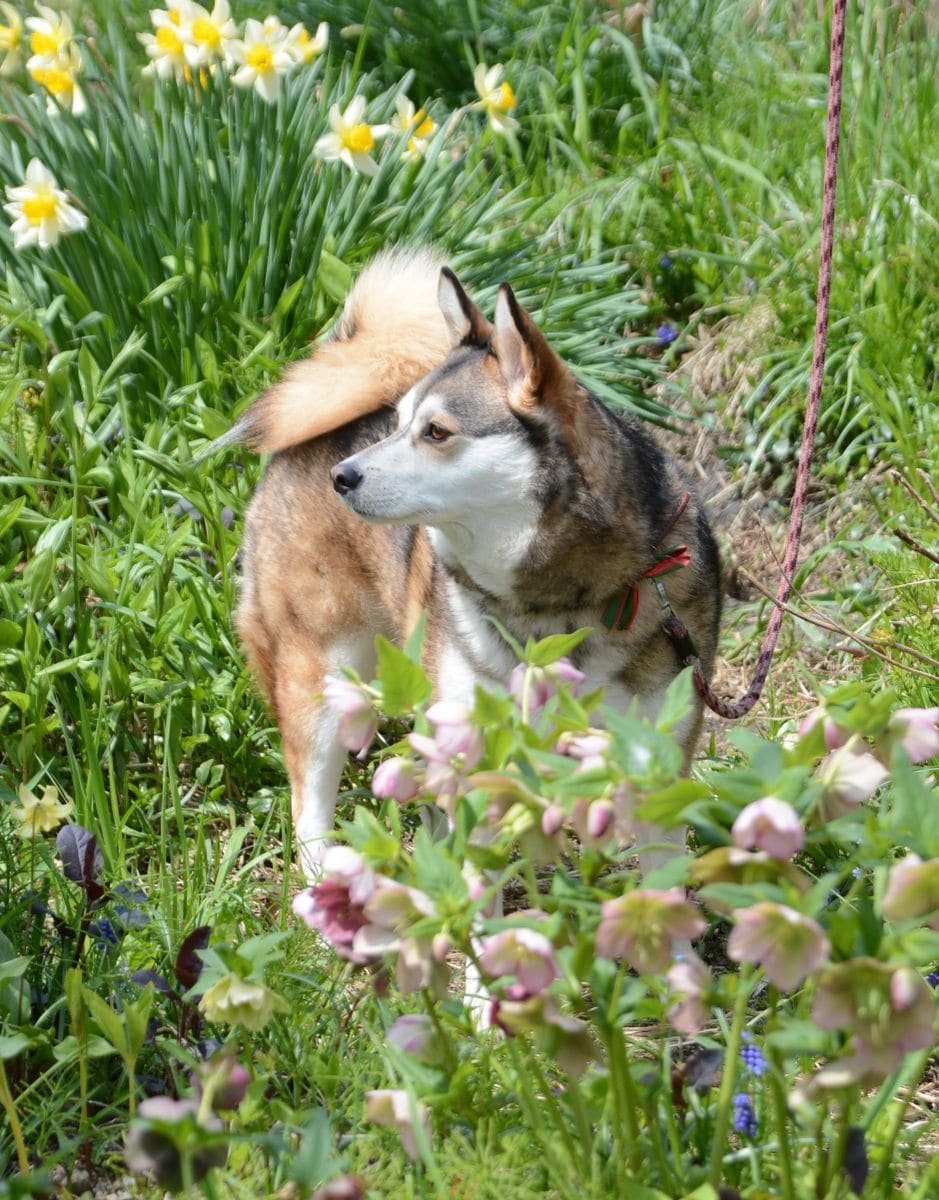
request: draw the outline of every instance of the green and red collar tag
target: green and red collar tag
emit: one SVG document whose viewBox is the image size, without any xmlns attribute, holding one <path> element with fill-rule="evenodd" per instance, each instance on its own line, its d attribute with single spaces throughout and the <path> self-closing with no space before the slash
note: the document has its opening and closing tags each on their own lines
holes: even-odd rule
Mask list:
<svg viewBox="0 0 939 1200">
<path fill-rule="evenodd" d="M 643 571 L 638 580 L 628 585 L 612 597 L 605 609 L 601 618 L 602 624 L 610 631 L 628 631 L 634 622 L 638 611 L 639 597 L 639 584 L 644 579 L 654 580 L 677 569 L 687 567 L 692 561 L 686 545 L 679 545 L 671 548 L 663 552 L 650 567 Z"/>
</svg>

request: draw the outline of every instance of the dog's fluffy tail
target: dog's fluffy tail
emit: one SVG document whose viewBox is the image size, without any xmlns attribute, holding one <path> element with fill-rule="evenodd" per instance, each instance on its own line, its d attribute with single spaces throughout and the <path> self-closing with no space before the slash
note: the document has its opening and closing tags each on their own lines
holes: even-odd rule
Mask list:
<svg viewBox="0 0 939 1200">
<path fill-rule="evenodd" d="M 240 442 L 260 451 L 279 451 L 327 433 L 355 419 L 394 403 L 420 378 L 442 362 L 450 348 L 450 339 L 436 296 L 443 257 L 426 248 L 398 248 L 384 252 L 372 260 L 357 278 L 337 323 L 312 356 L 289 366 L 280 381 L 262 395 L 228 432 L 212 444 L 212 450 Z"/>
</svg>

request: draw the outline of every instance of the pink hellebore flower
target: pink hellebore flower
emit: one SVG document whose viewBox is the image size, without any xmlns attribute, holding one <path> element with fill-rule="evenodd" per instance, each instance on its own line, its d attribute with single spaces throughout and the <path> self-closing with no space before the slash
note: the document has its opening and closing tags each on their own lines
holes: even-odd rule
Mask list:
<svg viewBox="0 0 939 1200">
<path fill-rule="evenodd" d="M 740 812 L 732 827 L 732 837 L 738 847 L 745 850 L 756 848 L 782 860 L 789 859 L 804 846 L 804 833 L 798 815 L 790 805 L 772 796 L 767 796 L 748 805 Z"/>
<path fill-rule="evenodd" d="M 690 952 L 681 956 L 668 970 L 666 974 L 671 993 L 676 997 L 676 1002 L 667 1014 L 669 1023 L 678 1031 L 690 1036 L 696 1034 L 707 1023 L 710 1013 L 702 998 L 711 986 L 712 980 L 708 968 L 696 954 Z"/>
<path fill-rule="evenodd" d="M 323 873 L 320 880 L 294 897 L 292 909 L 311 928 L 319 932 L 342 958 L 357 963 L 368 962 L 371 955 L 360 953 L 353 945 L 357 932 L 369 923 L 363 906 L 377 885 L 375 875 L 358 853 L 348 846 L 330 846 L 317 857 Z"/>
<path fill-rule="evenodd" d="M 825 744 L 830 752 L 838 749 L 849 741 L 852 735 L 851 731 L 840 725 L 829 715 L 824 707 L 819 706 L 814 708 L 800 721 L 797 730 L 799 736 L 806 736 L 819 722 L 823 723 L 823 733 Z"/>
<path fill-rule="evenodd" d="M 460 756 L 464 769 L 469 770 L 476 766 L 482 756 L 484 745 L 483 732 L 473 723 L 471 710 L 466 706 L 454 701 L 438 701 L 427 709 L 426 716 L 435 726 L 435 741 L 441 755 L 448 759 Z"/>
<path fill-rule="evenodd" d="M 339 726 L 339 740 L 344 747 L 356 753 L 364 751 L 371 743 L 377 730 L 377 715 L 374 708 L 374 699 L 365 687 L 350 680 L 327 675 L 323 691 L 327 704 L 340 713 Z"/>
<path fill-rule="evenodd" d="M 760 963 L 768 980 L 783 991 L 790 991 L 801 985 L 805 978 L 825 962 L 830 952 L 829 940 L 815 921 L 784 905 L 765 901 L 736 913 L 736 924 L 728 941 L 727 954 L 733 961 Z"/>
<path fill-rule="evenodd" d="M 899 736 L 908 756 L 913 763 L 919 764 L 939 755 L 939 707 L 929 708 L 907 708 L 896 710 L 891 716 L 888 727 L 892 734 Z"/>
<path fill-rule="evenodd" d="M 419 1156 L 415 1131 L 418 1125 L 422 1126 L 426 1139 L 430 1139 L 430 1122 L 427 1107 L 422 1103 L 411 1099 L 406 1091 L 399 1089 L 381 1089 L 366 1092 L 366 1119 L 383 1127 L 396 1129 L 399 1134 L 404 1150 L 411 1159 L 416 1160 Z"/>
<path fill-rule="evenodd" d="M 584 771 L 603 766 L 605 762 L 605 757 L 612 744 L 612 736 L 604 730 L 593 730 L 585 734 L 574 734 L 566 731 L 561 734 L 557 744 L 557 751 L 562 754 L 579 760 Z"/>
<path fill-rule="evenodd" d="M 381 762 L 374 772 L 372 779 L 372 792 L 378 798 L 388 798 L 404 803 L 414 798 L 420 791 L 419 773 L 417 765 L 413 760 L 401 757 L 392 757 Z"/>
<path fill-rule="evenodd" d="M 656 973 L 665 971 L 672 958 L 673 940 L 699 937 L 708 925 L 696 907 L 688 901 L 682 888 L 664 889 L 637 889 L 615 899 L 604 901 L 601 907 L 601 919 L 596 936 L 596 953 L 609 958 L 623 957 L 638 973 Z"/>
<path fill-rule="evenodd" d="M 566 658 L 562 658 L 544 668 L 531 666 L 520 662 L 512 671 L 509 678 L 509 692 L 519 705 L 523 704 L 527 692 L 529 715 L 533 715 L 540 711 L 555 693 L 558 684 L 568 684 L 575 693 L 578 685 L 584 681 L 585 675 Z"/>
<path fill-rule="evenodd" d="M 541 993 L 562 974 L 550 940 L 538 931 L 522 927 L 506 929 L 483 940 L 479 959 L 482 970 L 492 979 L 508 975 L 514 976 L 518 983 L 505 990 L 512 1000 L 519 1000 Z"/>
<path fill-rule="evenodd" d="M 860 957 L 828 968 L 821 973 L 812 1011 L 812 1019 L 823 1029 L 848 1031 L 854 1034 L 854 1055 L 846 1062 L 858 1078 L 881 1078 L 899 1066 L 906 1053 L 931 1046 L 935 1038 L 936 1002 L 932 989 L 912 967 L 898 967 L 867 957 Z"/>
<path fill-rule="evenodd" d="M 884 915 L 890 921 L 900 921 L 933 914 L 933 921 L 928 922 L 935 927 L 935 915 L 939 909 L 939 859 L 932 859 L 924 862 L 915 854 L 911 853 L 890 867 L 887 879 L 887 885 L 882 905 Z"/>
<path fill-rule="evenodd" d="M 352 949 L 370 959 L 394 952 L 397 956 L 396 971 L 398 985 L 402 992 L 409 993 L 428 987 L 438 993 L 446 985 L 447 971 L 434 956 L 434 942 L 432 937 L 415 937 L 408 932 L 417 922 L 436 913 L 433 903 L 422 891 L 383 877 L 378 877 L 375 889 L 363 907 L 368 922 L 355 935 Z"/>
<path fill-rule="evenodd" d="M 389 1043 L 422 1062 L 434 1062 L 439 1055 L 438 1035 L 432 1019 L 424 1014 L 407 1014 L 398 1018 L 387 1030 L 386 1039 Z"/>
<path fill-rule="evenodd" d="M 866 745 L 859 737 L 855 737 L 822 760 L 817 769 L 817 775 L 825 787 L 823 802 L 823 814 L 827 820 L 853 810 L 872 796 L 889 775 L 883 763 L 870 752 Z"/>
</svg>

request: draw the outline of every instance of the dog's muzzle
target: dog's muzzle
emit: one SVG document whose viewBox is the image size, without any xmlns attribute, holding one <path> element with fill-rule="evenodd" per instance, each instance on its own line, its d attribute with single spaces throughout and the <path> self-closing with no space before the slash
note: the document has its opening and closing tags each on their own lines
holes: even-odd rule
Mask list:
<svg viewBox="0 0 939 1200">
<path fill-rule="evenodd" d="M 355 489 L 361 482 L 364 476 L 362 471 L 352 459 L 347 459 L 334 466 L 330 472 L 334 488 L 340 495 L 345 495 Z"/>
</svg>

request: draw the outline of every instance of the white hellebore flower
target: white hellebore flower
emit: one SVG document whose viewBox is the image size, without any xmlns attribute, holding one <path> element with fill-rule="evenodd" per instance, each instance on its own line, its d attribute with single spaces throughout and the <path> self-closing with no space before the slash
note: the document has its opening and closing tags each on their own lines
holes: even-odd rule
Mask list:
<svg viewBox="0 0 939 1200">
<path fill-rule="evenodd" d="M 24 186 L 6 188 L 8 202 L 3 206 L 13 219 L 11 229 L 14 239 L 14 248 L 20 249 L 37 243 L 42 250 L 56 245 L 62 236 L 83 230 L 88 224 L 87 216 L 70 204 L 66 193 L 58 188 L 54 176 L 38 159 L 32 158 L 27 167 Z"/>
<path fill-rule="evenodd" d="M 162 79 L 173 75 L 178 82 L 185 82 L 190 76 L 182 33 L 190 26 L 188 3 L 170 6 L 167 10 L 155 9 L 150 11 L 151 22 L 155 30 L 155 34 L 141 33 L 138 37 L 151 61 L 144 69 L 145 74 L 155 74 Z"/>
<path fill-rule="evenodd" d="M 403 92 L 396 97 L 396 114 L 391 123 L 391 129 L 398 133 L 407 135 L 407 147 L 401 157 L 410 161 L 417 161 L 425 156 L 431 139 L 437 128 L 436 123 L 428 116 L 423 108 L 416 109 L 414 104 Z"/>
<path fill-rule="evenodd" d="M 502 81 L 503 67 L 500 63 L 488 69 L 484 63 L 479 63 L 474 72 L 474 84 L 480 99 L 476 105 L 486 110 L 492 130 L 502 135 L 517 126 L 517 122 L 509 114 L 516 106 L 516 99 L 510 84 L 506 81 Z"/>
<path fill-rule="evenodd" d="M 185 13 L 186 19 L 180 26 L 180 36 L 184 43 L 186 58 L 191 69 L 211 66 L 220 61 L 227 65 L 232 61 L 233 53 L 238 37 L 238 30 L 232 18 L 227 0 L 217 0 L 211 13 L 202 5 L 190 3 Z"/>
<path fill-rule="evenodd" d="M 345 112 L 341 113 L 337 105 L 331 105 L 329 119 L 332 132 L 319 138 L 314 148 L 314 154 L 327 161 L 340 160 L 351 169 L 370 176 L 377 175 L 379 168 L 370 155 L 377 137 L 384 136 L 388 131 L 388 125 L 372 126 L 362 121 L 366 103 L 364 96 L 356 96 L 350 103 Z"/>
<path fill-rule="evenodd" d="M 263 100 L 269 103 L 275 102 L 279 96 L 282 78 L 294 67 L 294 60 L 287 47 L 287 29 L 275 18 L 268 18 L 263 24 L 250 18 L 246 24 L 244 41 L 235 45 L 234 60 L 242 64 L 232 77 L 232 82 L 239 87 L 254 87 Z"/>
<path fill-rule="evenodd" d="M 325 52 L 328 42 L 328 26 L 326 22 L 321 22 L 312 38 L 302 23 L 295 24 L 289 31 L 287 46 L 297 65 L 310 65 L 321 55 Z"/>
</svg>

